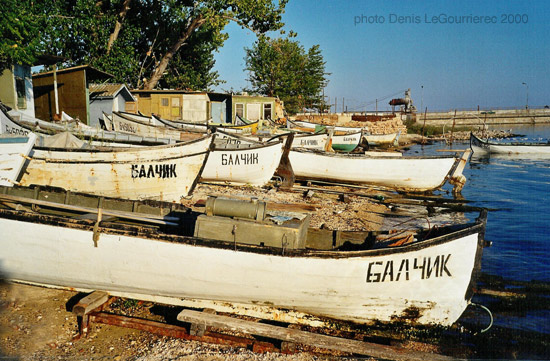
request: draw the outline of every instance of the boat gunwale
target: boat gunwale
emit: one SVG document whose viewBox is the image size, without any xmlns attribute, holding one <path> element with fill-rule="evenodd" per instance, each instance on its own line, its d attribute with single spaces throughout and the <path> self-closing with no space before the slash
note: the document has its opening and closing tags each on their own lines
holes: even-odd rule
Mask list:
<svg viewBox="0 0 550 361">
<path fill-rule="evenodd" d="M 479 217 L 476 221 L 462 224 L 463 228 L 448 233 L 443 235 L 399 246 L 361 250 L 339 250 L 289 249 L 230 242 L 175 234 L 159 234 L 156 228 L 151 228 L 145 231 L 144 226 L 123 224 L 116 228 L 110 228 L 103 225 L 98 228 L 98 233 L 141 238 L 154 241 L 224 250 L 244 252 L 262 255 L 285 257 L 304 258 L 337 259 L 352 259 L 364 257 L 374 257 L 408 253 L 455 241 L 473 234 L 484 235 L 487 218 Z M 20 211 L 0 208 L 0 218 L 24 222 L 39 223 L 45 225 L 55 226 L 92 232 L 96 221 L 70 218 L 56 215 L 44 214 L 38 214 L 24 210 Z M 478 248 L 483 236 L 478 238 Z"/>
<path fill-rule="evenodd" d="M 245 148 L 219 148 L 214 145 L 214 148 L 210 151 L 215 152 L 223 152 L 230 151 L 232 152 L 239 151 L 254 150 L 263 149 L 276 146 L 277 145 L 279 145 L 284 142 L 276 141 L 271 142 L 262 144 L 253 144 L 249 147 Z"/>
<path fill-rule="evenodd" d="M 113 110 L 113 114 L 123 118 L 123 120 L 135 123 L 143 126 L 150 127 L 154 129 L 164 130 L 176 132 L 181 133 L 185 136 L 185 133 L 200 134 L 204 134 L 205 132 L 200 131 L 196 131 L 179 128 L 172 126 L 169 127 L 165 125 L 165 127 L 160 126 L 152 124 L 148 124 L 131 118 L 124 115 L 119 112 Z"/>
<path fill-rule="evenodd" d="M 390 156 L 380 157 L 368 155 L 369 154 L 337 153 L 327 152 L 319 150 L 301 148 L 297 148 L 292 148 L 291 151 L 295 151 L 303 153 L 313 153 L 320 156 L 326 156 L 340 158 L 346 158 L 369 159 L 400 159 L 404 160 L 423 159 L 439 159 L 456 158 L 460 159 L 459 153 L 458 151 L 454 154 L 439 155 L 423 156 Z"/>
<path fill-rule="evenodd" d="M 540 146 L 546 147 L 546 146 L 550 147 L 550 142 L 522 142 L 502 143 L 498 143 L 493 141 L 485 140 L 481 139 L 471 132 L 470 135 L 470 144 L 474 143 L 474 146 L 478 143 L 482 145 L 481 148 L 483 148 L 483 145 L 488 146 L 498 146 L 496 147 L 505 146 L 503 147 L 510 146 L 514 146 L 512 147 L 521 146 L 535 146 L 542 147 Z"/>
<path fill-rule="evenodd" d="M 74 148 L 54 147 L 36 146 L 32 148 L 43 151 L 69 152 L 76 153 L 114 153 L 135 152 L 141 150 L 150 151 L 153 147 L 153 150 L 161 149 L 176 148 L 181 147 L 205 140 L 213 135 L 205 135 L 205 136 L 198 138 L 186 141 L 169 144 L 164 144 L 154 145 L 139 147 L 111 147 L 105 146 L 93 148 Z M 201 152 L 196 154 L 201 154 L 205 152 Z"/>
</svg>

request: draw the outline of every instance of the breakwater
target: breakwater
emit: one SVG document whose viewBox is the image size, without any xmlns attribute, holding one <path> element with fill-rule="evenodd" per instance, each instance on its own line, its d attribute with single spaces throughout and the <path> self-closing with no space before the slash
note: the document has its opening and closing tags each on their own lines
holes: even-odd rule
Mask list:
<svg viewBox="0 0 550 361">
<path fill-rule="evenodd" d="M 542 108 L 540 109 L 518 109 L 496 110 L 451 110 L 447 112 L 436 112 L 416 113 L 416 122 L 420 124 L 424 124 L 424 119 L 426 125 L 447 125 L 452 126 L 454 120 L 456 126 L 482 126 L 483 124 L 492 125 L 519 124 L 541 124 L 550 123 L 550 108 Z"/>
</svg>

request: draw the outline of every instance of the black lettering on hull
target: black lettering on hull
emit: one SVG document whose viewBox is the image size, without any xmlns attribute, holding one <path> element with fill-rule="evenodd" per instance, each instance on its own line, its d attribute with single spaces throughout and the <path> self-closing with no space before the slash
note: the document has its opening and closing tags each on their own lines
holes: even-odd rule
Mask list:
<svg viewBox="0 0 550 361">
<path fill-rule="evenodd" d="M 136 178 L 156 178 L 160 179 L 173 178 L 177 178 L 176 168 L 176 164 L 167 164 L 145 165 L 143 164 L 139 165 L 131 165 L 131 177 L 135 179 Z"/>
<path fill-rule="evenodd" d="M 418 279 L 423 279 L 447 277 L 452 277 L 452 274 L 447 266 L 451 254 L 439 255 L 435 257 L 424 257 L 411 259 L 393 260 L 369 262 L 367 269 L 366 280 L 367 283 L 408 281 L 411 279 L 411 274 L 416 274 Z M 411 263 L 413 267 L 410 269 Z"/>
<path fill-rule="evenodd" d="M 221 165 L 250 165 L 259 164 L 259 153 L 244 153 L 240 154 L 236 153 L 222 153 L 221 161 Z"/>
</svg>

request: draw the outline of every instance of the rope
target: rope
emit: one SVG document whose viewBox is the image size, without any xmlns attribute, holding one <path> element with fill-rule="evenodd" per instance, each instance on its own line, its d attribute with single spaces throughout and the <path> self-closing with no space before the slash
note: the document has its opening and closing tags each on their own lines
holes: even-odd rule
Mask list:
<svg viewBox="0 0 550 361">
<path fill-rule="evenodd" d="M 479 333 L 483 333 L 487 331 L 492 327 L 493 323 L 493 316 L 490 310 L 485 306 L 480 304 L 472 303 L 471 304 L 471 305 L 479 307 L 485 310 L 489 314 L 490 320 L 489 326 L 486 328 L 477 333 L 477 332 L 473 334 L 475 335 Z"/>
</svg>

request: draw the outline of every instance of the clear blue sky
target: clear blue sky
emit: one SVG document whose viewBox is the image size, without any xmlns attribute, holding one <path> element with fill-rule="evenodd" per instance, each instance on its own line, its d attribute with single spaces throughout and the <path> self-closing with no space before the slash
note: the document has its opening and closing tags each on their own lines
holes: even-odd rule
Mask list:
<svg viewBox="0 0 550 361">
<path fill-rule="evenodd" d="M 429 110 L 447 110 L 458 108 L 525 107 L 528 89 L 529 106 L 550 105 L 550 1 L 372 1 L 290 0 L 283 18 L 286 30 L 293 30 L 298 33 L 297 40 L 306 48 L 319 43 L 326 63 L 326 71 L 331 73 L 325 93 L 334 104 L 334 97 L 338 98 L 338 111 L 341 111 L 343 97 L 348 110 L 373 110 L 375 100 L 410 88 L 415 105 L 420 110 L 421 104 Z M 249 85 L 244 67 L 244 48 L 252 45 L 256 38 L 252 32 L 231 24 L 226 29 L 230 37 L 217 55 L 215 69 L 226 82 L 216 90 L 238 90 Z M 387 98 L 378 104 L 380 110 L 389 110 Z M 448 23 L 461 17 L 463 24 Z M 501 23 L 507 19 L 514 23 Z M 435 23 L 438 19 L 447 23 Z"/>
</svg>

